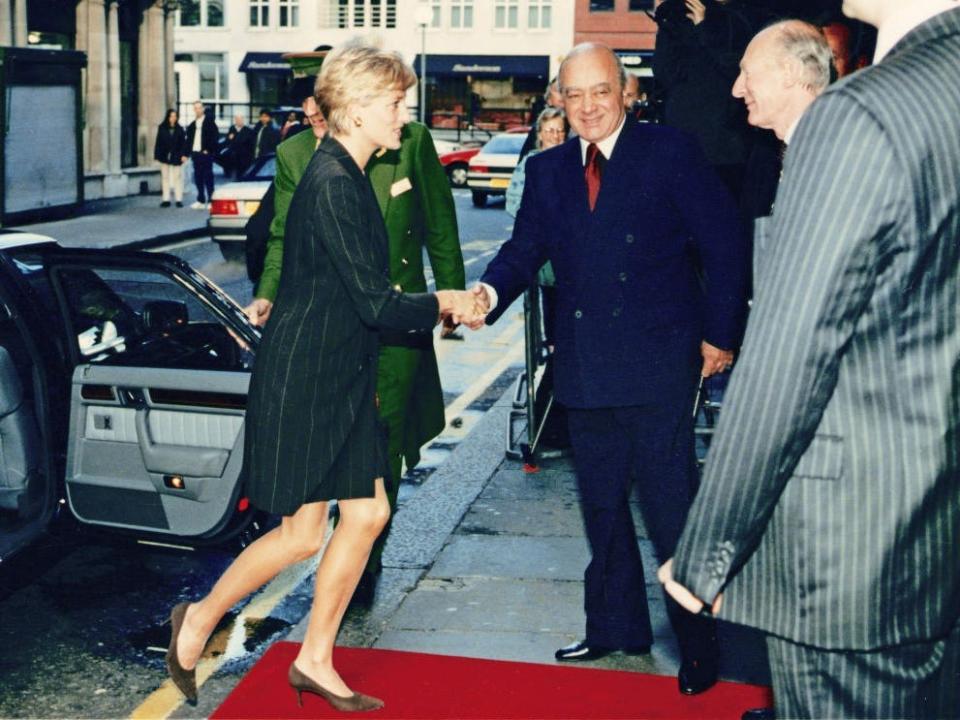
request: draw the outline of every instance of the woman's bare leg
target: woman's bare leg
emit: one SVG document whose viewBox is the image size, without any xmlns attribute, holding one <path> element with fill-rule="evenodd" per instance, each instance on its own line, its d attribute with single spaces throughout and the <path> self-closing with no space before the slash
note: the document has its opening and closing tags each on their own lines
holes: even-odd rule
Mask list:
<svg viewBox="0 0 960 720">
<path fill-rule="evenodd" d="M 177 655 L 182 667 L 189 669 L 195 667 L 209 636 L 225 613 L 238 602 L 266 583 L 291 564 L 310 558 L 320 550 L 326 529 L 328 510 L 328 502 L 304 504 L 294 515 L 283 518 L 280 526 L 263 535 L 242 551 L 221 576 L 206 597 L 188 607 L 177 641 Z"/>
<path fill-rule="evenodd" d="M 315 591 L 306 635 L 295 663 L 301 671 L 330 692 L 342 696 L 350 696 L 352 692 L 339 676 L 333 666 L 332 652 L 341 621 L 367 561 L 372 545 L 389 519 L 390 509 L 382 479 L 376 479 L 375 498 L 345 500 L 339 501 L 340 519 L 322 558 L 316 577 Z"/>
</svg>

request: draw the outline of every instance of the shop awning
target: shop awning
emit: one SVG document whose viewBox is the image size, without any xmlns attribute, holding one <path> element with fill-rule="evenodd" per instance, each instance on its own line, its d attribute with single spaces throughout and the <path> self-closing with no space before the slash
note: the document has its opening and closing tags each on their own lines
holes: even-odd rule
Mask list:
<svg viewBox="0 0 960 720">
<path fill-rule="evenodd" d="M 291 73 L 291 64 L 282 58 L 284 53 L 278 52 L 248 52 L 241 63 L 239 69 L 240 72 L 253 72 L 278 75 L 286 75 Z"/>
<path fill-rule="evenodd" d="M 547 80 L 549 72 L 549 56 L 454 55 L 436 55 L 426 54 L 426 75 L 431 76 L 469 76 L 477 78 L 508 77 L 532 77 Z M 413 69 L 420 75 L 420 55 L 416 55 Z"/>
</svg>

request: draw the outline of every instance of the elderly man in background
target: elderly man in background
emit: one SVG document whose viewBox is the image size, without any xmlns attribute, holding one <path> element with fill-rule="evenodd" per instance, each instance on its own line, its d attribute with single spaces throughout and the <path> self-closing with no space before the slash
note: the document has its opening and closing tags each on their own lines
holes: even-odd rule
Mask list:
<svg viewBox="0 0 960 720">
<path fill-rule="evenodd" d="M 694 613 L 707 606 L 722 618 L 766 631 L 777 715 L 782 718 L 956 718 L 960 713 L 960 488 L 960 321 L 960 90 L 960 4 L 955 0 L 844 0 L 845 14 L 878 27 L 876 64 L 831 86 L 803 115 L 785 157 L 784 177 L 772 218 L 758 223 L 758 242 L 770 238 L 757 263 L 755 303 L 740 358 L 711 447 L 704 478 L 672 562 L 660 569 L 667 590 Z"/>
<path fill-rule="evenodd" d="M 831 76 L 831 49 L 823 32 L 817 26 L 798 20 L 787 20 L 773 25 L 762 31 L 750 42 L 740 63 L 740 72 L 733 86 L 732 96 L 742 99 L 746 106 L 749 124 L 762 130 L 753 144 L 747 165 L 741 197 L 741 207 L 745 217 L 751 220 L 770 215 L 781 176 L 783 154 L 801 117 L 810 105 L 828 86 Z"/>
</svg>

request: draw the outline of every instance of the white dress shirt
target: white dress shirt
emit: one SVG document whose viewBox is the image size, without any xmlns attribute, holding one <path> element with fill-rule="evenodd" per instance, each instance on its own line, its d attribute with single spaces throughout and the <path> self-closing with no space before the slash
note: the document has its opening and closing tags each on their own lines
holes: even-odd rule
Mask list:
<svg viewBox="0 0 960 720">
<path fill-rule="evenodd" d="M 921 24 L 947 10 L 960 8 L 959 0 L 910 0 L 902 3 L 902 7 L 891 13 L 878 27 L 878 34 L 874 59 L 874 63 L 880 62 L 904 36 Z"/>
<path fill-rule="evenodd" d="M 597 147 L 605 159 L 609 160 L 618 139 L 625 125 L 626 116 L 624 115 L 621 119 L 619 124 L 612 134 L 603 140 L 596 143 Z M 489 311 L 493 311 L 498 305 L 498 296 L 496 291 L 493 287 L 486 283 L 479 283 L 485 288 L 490 300 L 490 304 Z M 591 143 L 580 136 L 581 159 L 584 166 L 586 165 L 587 148 Z"/>
<path fill-rule="evenodd" d="M 198 153 L 202 151 L 202 128 L 205 117 L 195 119 L 195 133 L 193 141 L 192 152 Z"/>
</svg>

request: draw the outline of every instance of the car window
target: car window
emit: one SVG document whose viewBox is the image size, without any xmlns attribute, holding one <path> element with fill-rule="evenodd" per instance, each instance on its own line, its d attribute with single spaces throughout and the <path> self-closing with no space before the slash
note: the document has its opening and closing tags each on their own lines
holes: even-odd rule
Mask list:
<svg viewBox="0 0 960 720">
<path fill-rule="evenodd" d="M 527 137 L 522 134 L 509 134 L 495 137 L 483 146 L 482 154 L 519 154 Z"/>
<path fill-rule="evenodd" d="M 249 370 L 251 356 L 240 348 L 220 321 L 197 295 L 171 276 L 152 271 L 79 267 L 56 268 L 56 278 L 65 295 L 77 349 L 84 362 L 125 366 L 238 371 Z"/>
<path fill-rule="evenodd" d="M 42 255 L 35 250 L 28 248 L 11 250 L 9 254 L 14 266 L 22 275 L 27 282 L 41 306 L 44 313 L 55 313 L 57 308 L 54 294 L 44 267 Z"/>
<path fill-rule="evenodd" d="M 266 158 L 258 160 L 243 176 L 242 180 L 246 181 L 273 180 L 276 174 L 276 157 L 272 155 Z"/>
</svg>

